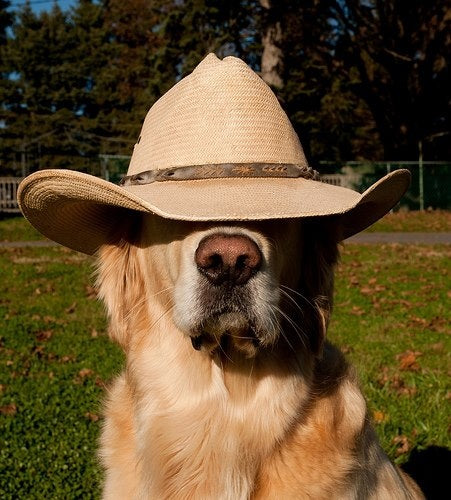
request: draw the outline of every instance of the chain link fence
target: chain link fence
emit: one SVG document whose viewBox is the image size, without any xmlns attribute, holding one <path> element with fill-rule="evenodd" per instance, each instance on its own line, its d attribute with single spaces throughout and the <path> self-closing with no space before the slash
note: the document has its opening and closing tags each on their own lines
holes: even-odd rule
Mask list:
<svg viewBox="0 0 451 500">
<path fill-rule="evenodd" d="M 353 161 L 340 164 L 329 162 L 321 162 L 319 169 L 323 181 L 350 188 L 362 192 L 383 176 L 396 169 L 405 168 L 411 172 L 412 178 L 411 184 L 407 192 L 395 210 L 451 209 L 451 161 L 434 161 L 414 162 L 410 161 L 382 162 L 364 162 Z"/>
</svg>

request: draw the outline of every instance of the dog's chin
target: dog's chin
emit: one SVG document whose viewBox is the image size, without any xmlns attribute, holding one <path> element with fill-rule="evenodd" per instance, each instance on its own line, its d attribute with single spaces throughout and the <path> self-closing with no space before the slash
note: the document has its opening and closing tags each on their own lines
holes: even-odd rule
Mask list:
<svg viewBox="0 0 451 500">
<path fill-rule="evenodd" d="M 243 355 L 247 358 L 255 357 L 259 349 L 264 343 L 259 337 L 259 333 L 253 321 L 246 317 L 246 315 L 240 312 L 225 312 L 207 318 L 199 325 L 192 329 L 190 333 L 191 341 L 194 349 L 213 353 L 218 350 L 224 353 L 233 350 Z"/>
</svg>

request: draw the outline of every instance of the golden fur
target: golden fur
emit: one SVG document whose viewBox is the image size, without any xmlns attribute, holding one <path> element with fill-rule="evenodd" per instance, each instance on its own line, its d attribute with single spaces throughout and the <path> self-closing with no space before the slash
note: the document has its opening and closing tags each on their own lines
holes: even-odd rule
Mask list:
<svg viewBox="0 0 451 500">
<path fill-rule="evenodd" d="M 334 267 L 338 259 L 337 236 L 333 221 L 284 221 L 238 224 L 189 223 L 172 221 L 150 216 L 128 216 L 111 239 L 99 252 L 99 290 L 108 310 L 111 336 L 126 352 L 126 368 L 109 391 L 100 452 L 106 471 L 104 499 L 300 499 L 424 498 L 415 483 L 392 465 L 380 447 L 370 424 L 365 402 L 353 372 L 339 351 L 324 339 L 332 305 Z M 262 270 L 246 285 L 249 314 L 227 313 L 208 318 L 207 295 L 198 290 L 203 286 L 193 261 L 193 254 L 201 238 L 218 230 L 224 233 L 249 235 L 259 244 L 263 257 Z M 190 339 L 199 324 L 209 331 L 201 351 L 194 349 Z M 248 316 L 253 318 L 257 340 L 243 334 Z"/>
</svg>

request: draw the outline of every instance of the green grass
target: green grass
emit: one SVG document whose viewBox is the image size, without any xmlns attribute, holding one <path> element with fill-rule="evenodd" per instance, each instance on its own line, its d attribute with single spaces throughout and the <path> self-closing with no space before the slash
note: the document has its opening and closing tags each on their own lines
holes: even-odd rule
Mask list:
<svg viewBox="0 0 451 500">
<path fill-rule="evenodd" d="M 451 211 L 439 210 L 433 210 L 431 211 L 422 211 L 405 212 L 401 211 L 388 214 L 366 230 L 370 232 L 451 232 Z"/>
<path fill-rule="evenodd" d="M 96 300 L 91 285 L 91 259 L 59 247 L 51 248 L 0 249 L 0 429 L 0 497 L 36 499 L 59 498 L 99 498 L 101 471 L 96 459 L 97 441 L 101 423 L 101 402 L 105 385 L 123 366 L 123 358 L 117 347 L 106 338 L 103 308 Z M 448 376 L 450 341 L 445 328 L 449 318 L 449 266 L 450 248 L 445 246 L 349 245 L 344 250 L 337 280 L 336 308 L 330 330 L 330 338 L 341 346 L 357 367 L 383 445 L 394 461 L 403 462 L 412 448 L 424 448 L 431 445 L 450 446 L 448 423 L 450 393 Z"/>
<path fill-rule="evenodd" d="M 46 238 L 34 228 L 26 219 L 21 216 L 15 217 L 7 217 L 3 219 L 0 219 L 0 241 L 27 241 L 42 240 Z"/>
<path fill-rule="evenodd" d="M 393 245 L 350 245 L 345 247 L 337 276 L 335 309 L 328 337 L 344 350 L 357 368 L 371 409 L 376 420 L 376 426 L 384 448 L 396 462 L 403 463 L 409 453 L 401 453 L 400 444 L 395 444 L 396 436 L 402 436 L 403 443 L 407 439 L 409 452 L 414 446 L 421 449 L 431 445 L 450 446 L 449 423 L 451 391 L 449 373 L 451 346 L 449 326 L 451 318 L 450 267 L 451 248 L 445 245 L 427 246 Z"/>
<path fill-rule="evenodd" d="M 95 299 L 90 283 L 91 268 L 89 259 L 61 248 L 38 249 L 5 249 L 0 252 L 0 314 L 1 320 L 0 353 L 0 429 L 0 498 L 97 498 L 101 475 L 95 456 L 96 442 L 101 421 L 99 415 L 104 383 L 120 370 L 123 356 L 105 336 L 105 322 L 102 307 Z"/>
</svg>

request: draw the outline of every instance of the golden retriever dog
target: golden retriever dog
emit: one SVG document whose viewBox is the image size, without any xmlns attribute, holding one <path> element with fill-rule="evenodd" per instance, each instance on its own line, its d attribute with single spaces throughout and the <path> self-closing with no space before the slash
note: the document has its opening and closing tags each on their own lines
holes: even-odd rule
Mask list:
<svg viewBox="0 0 451 500">
<path fill-rule="evenodd" d="M 126 368 L 109 389 L 100 453 L 106 472 L 104 499 L 403 499 L 424 498 L 414 481 L 392 465 L 378 443 L 356 375 L 339 350 L 325 339 L 332 307 L 334 271 L 338 258 L 338 225 L 333 218 L 299 219 L 244 223 L 202 223 L 173 221 L 153 216 L 124 211 L 123 223 L 98 252 L 98 285 L 109 314 L 111 338 L 121 345 L 126 355 Z"/>
</svg>

